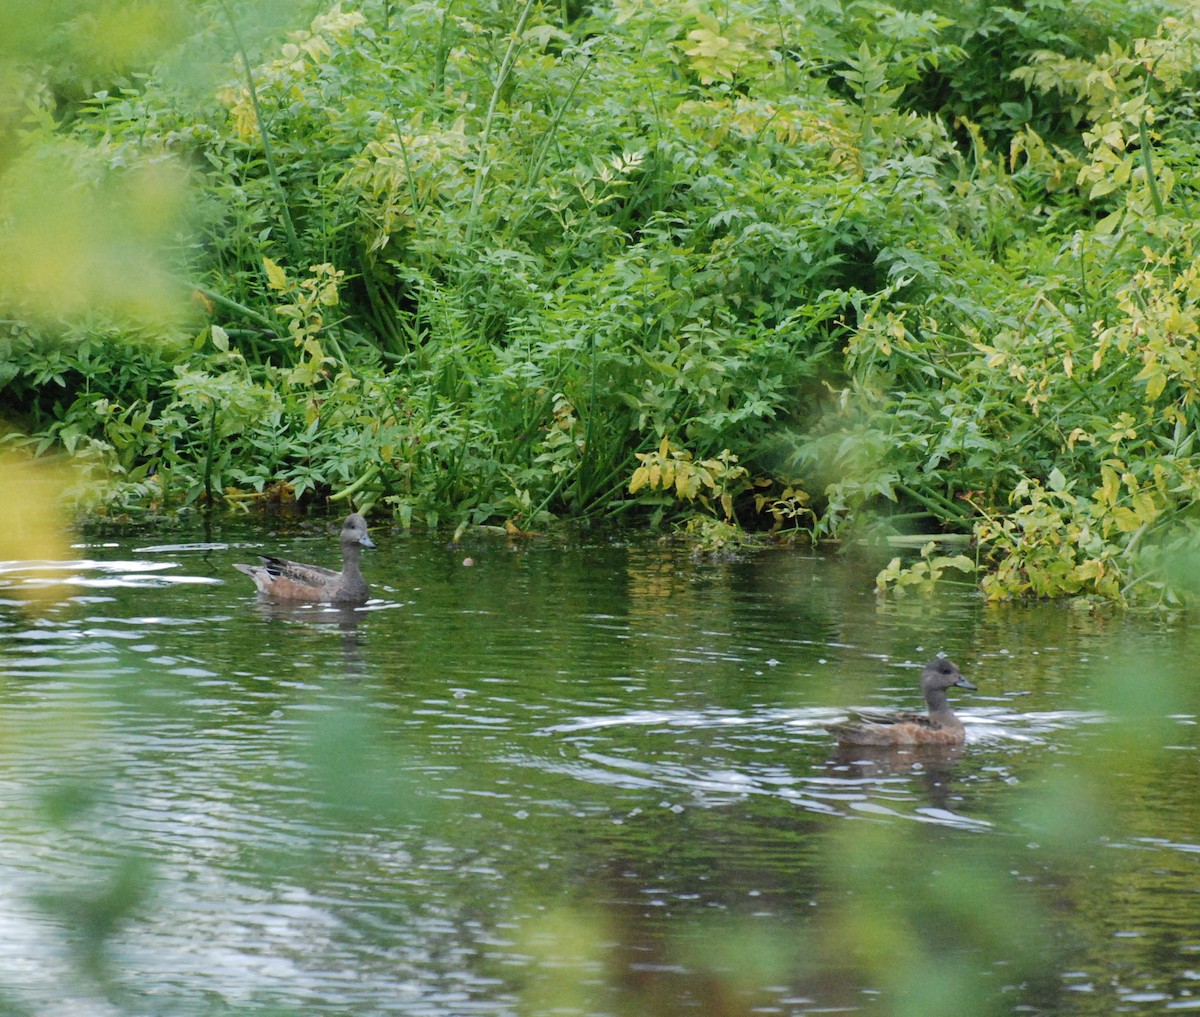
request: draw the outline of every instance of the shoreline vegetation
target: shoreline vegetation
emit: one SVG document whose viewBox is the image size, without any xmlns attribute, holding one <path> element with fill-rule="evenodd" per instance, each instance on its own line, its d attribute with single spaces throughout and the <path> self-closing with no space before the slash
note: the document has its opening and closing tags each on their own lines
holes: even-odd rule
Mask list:
<svg viewBox="0 0 1200 1017">
<path fill-rule="evenodd" d="M 1077 597 L 1091 602 L 1178 607 L 1196 597 L 1200 264 L 1196 259 L 1200 11 L 1194 5 L 1096 0 L 1028 3 L 684 2 L 269 3 L 96 0 L 17 14 L 0 53 L 0 399 L 6 472 L 31 455 L 72 466 L 56 499 L 92 518 L 135 519 L 282 501 L 367 511 L 406 526 L 545 528 L 556 520 L 677 529 L 710 548 L 759 530 L 783 537 L 912 545 L 878 574 L 881 591 L 922 591 L 947 578 L 975 580 L 989 599 Z"/>
</svg>

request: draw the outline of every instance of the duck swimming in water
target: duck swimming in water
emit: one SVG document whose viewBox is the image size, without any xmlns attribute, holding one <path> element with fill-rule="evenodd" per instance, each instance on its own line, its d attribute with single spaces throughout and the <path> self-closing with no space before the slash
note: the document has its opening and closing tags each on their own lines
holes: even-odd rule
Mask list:
<svg viewBox="0 0 1200 1017">
<path fill-rule="evenodd" d="M 832 725 L 827 729 L 838 737 L 839 744 L 865 746 L 905 746 L 928 745 L 961 746 L 965 740 L 965 727 L 950 707 L 946 692 L 953 686 L 975 691 L 976 686 L 963 677 L 957 665 L 947 658 L 939 657 L 927 664 L 921 673 L 921 686 L 929 714 L 860 712 L 857 720 Z"/>
<path fill-rule="evenodd" d="M 260 594 L 278 601 L 342 604 L 365 603 L 369 597 L 369 588 L 359 568 L 361 547 L 374 548 L 364 516 L 353 512 L 345 519 L 340 538 L 344 566 L 340 572 L 319 566 L 300 563 L 276 557 L 260 556 L 262 565 L 233 564 L 234 568 L 248 575 L 254 582 Z"/>
</svg>

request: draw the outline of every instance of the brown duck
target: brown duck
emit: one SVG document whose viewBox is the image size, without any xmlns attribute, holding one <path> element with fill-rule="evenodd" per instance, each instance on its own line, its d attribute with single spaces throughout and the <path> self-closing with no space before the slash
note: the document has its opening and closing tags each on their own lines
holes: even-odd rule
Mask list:
<svg viewBox="0 0 1200 1017">
<path fill-rule="evenodd" d="M 369 597 L 369 588 L 359 568 L 361 547 L 374 548 L 364 517 L 356 512 L 346 518 L 340 535 L 343 563 L 341 572 L 314 565 L 299 563 L 277 557 L 261 556 L 262 565 L 233 564 L 234 568 L 248 575 L 254 582 L 260 594 L 281 601 L 344 604 L 364 603 Z"/>
<path fill-rule="evenodd" d="M 840 744 L 865 746 L 962 745 L 965 739 L 964 726 L 949 705 L 946 692 L 951 686 L 974 690 L 976 686 L 963 677 L 957 665 L 946 658 L 940 657 L 925 665 L 921 675 L 921 686 L 929 714 L 862 712 L 857 720 L 829 726 L 829 730 L 837 736 Z"/>
</svg>

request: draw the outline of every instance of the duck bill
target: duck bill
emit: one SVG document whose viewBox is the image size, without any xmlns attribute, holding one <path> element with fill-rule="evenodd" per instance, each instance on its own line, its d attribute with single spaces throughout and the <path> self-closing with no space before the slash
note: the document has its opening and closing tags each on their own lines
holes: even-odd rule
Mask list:
<svg viewBox="0 0 1200 1017">
<path fill-rule="evenodd" d="M 964 677 L 960 676 L 958 680 L 954 684 L 958 687 L 973 691 L 977 690 L 977 686 L 970 682 Z"/>
</svg>

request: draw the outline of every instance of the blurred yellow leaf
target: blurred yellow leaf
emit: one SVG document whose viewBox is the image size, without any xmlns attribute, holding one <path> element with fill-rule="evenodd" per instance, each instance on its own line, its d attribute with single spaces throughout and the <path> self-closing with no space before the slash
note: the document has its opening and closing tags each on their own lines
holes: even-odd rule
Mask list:
<svg viewBox="0 0 1200 1017">
<path fill-rule="evenodd" d="M 60 598 L 62 587 L 43 581 L 50 573 L 43 567 L 46 563 L 66 560 L 71 555 L 63 506 L 64 492 L 72 480 L 69 471 L 46 460 L 33 460 L 15 453 L 0 454 L 0 488 L 5 494 L 0 500 L 0 574 L 12 573 L 16 581 L 10 588 L 33 609 L 48 606 Z"/>
<path fill-rule="evenodd" d="M 0 279 L 0 305 L 29 318 L 54 321 L 101 312 L 117 317 L 133 327 L 166 325 L 178 321 L 189 309 L 188 291 L 171 273 L 169 253 L 185 214 L 185 171 L 170 159 L 148 160 L 115 171 L 109 163 L 109 152 L 57 137 L 20 153 L 0 175 L 0 259 L 6 268 Z"/>
</svg>

